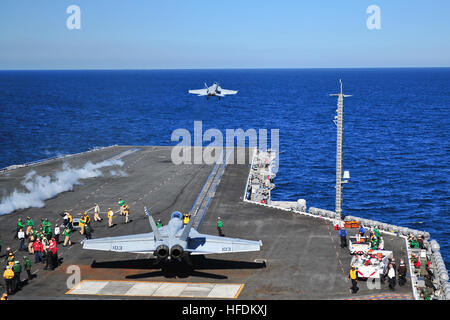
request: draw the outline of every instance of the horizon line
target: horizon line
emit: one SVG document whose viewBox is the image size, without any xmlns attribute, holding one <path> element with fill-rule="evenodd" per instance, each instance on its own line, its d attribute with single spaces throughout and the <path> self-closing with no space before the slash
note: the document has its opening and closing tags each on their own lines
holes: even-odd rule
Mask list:
<svg viewBox="0 0 450 320">
<path fill-rule="evenodd" d="M 223 68 L 219 67 L 203 68 L 48 68 L 14 69 L 0 69 L 0 71 L 162 71 L 166 70 L 170 71 L 181 70 L 289 70 L 312 69 L 439 69 L 450 68 L 450 66 L 381 66 L 383 67 L 377 66 L 379 67 L 235 67 Z"/>
</svg>

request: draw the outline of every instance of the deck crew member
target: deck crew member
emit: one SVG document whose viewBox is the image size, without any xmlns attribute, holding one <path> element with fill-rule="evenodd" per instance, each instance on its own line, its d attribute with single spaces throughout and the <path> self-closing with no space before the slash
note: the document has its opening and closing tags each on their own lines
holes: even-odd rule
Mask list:
<svg viewBox="0 0 450 320">
<path fill-rule="evenodd" d="M 395 286 L 396 278 L 395 269 L 394 269 L 392 264 L 389 264 L 388 279 L 389 277 L 389 287 L 391 290 L 395 290 Z"/>
<path fill-rule="evenodd" d="M 159 218 L 156 223 L 156 225 L 158 229 L 162 227 L 163 225 L 163 224 Z"/>
<path fill-rule="evenodd" d="M 45 218 L 43 231 L 47 240 L 51 239 L 52 236 L 51 223 L 48 219 L 49 218 Z"/>
<path fill-rule="evenodd" d="M 50 239 L 49 250 L 51 253 L 51 270 L 58 267 L 58 253 L 57 255 L 58 250 L 56 242 L 54 238 Z"/>
<path fill-rule="evenodd" d="M 33 245 L 36 238 L 35 234 L 35 230 L 31 229 L 28 239 L 28 251 L 30 254 L 34 254 L 34 252 Z"/>
<path fill-rule="evenodd" d="M 110 208 L 108 208 L 108 212 L 107 214 L 109 227 L 112 227 L 113 225 L 112 221 L 114 213 L 112 209 Z"/>
<path fill-rule="evenodd" d="M 123 208 L 124 208 L 125 222 L 126 223 L 130 222 L 129 221 L 129 209 L 128 205 L 124 205 Z"/>
<path fill-rule="evenodd" d="M 67 227 L 64 229 L 64 233 L 65 239 L 63 244 L 64 248 L 67 244 L 70 246 L 71 246 L 71 242 L 70 239 L 71 235 L 71 231 L 69 227 Z"/>
<path fill-rule="evenodd" d="M 27 256 L 25 256 L 23 257 L 24 263 L 24 267 L 27 273 L 28 279 L 29 280 L 31 280 L 32 279 L 31 268 L 32 267 L 31 262 Z"/>
<path fill-rule="evenodd" d="M 20 264 L 20 261 L 15 261 L 15 263 L 12 267 L 13 273 L 14 271 L 13 286 L 13 290 L 16 291 L 21 287 L 21 281 L 20 276 L 22 268 Z"/>
<path fill-rule="evenodd" d="M 223 232 L 222 231 L 223 226 L 223 222 L 220 217 L 218 217 L 217 222 L 217 228 L 219 236 L 224 236 Z"/>
<path fill-rule="evenodd" d="M 355 266 L 352 266 L 350 271 L 349 274 L 349 279 L 350 279 L 352 283 L 352 287 L 350 288 L 352 293 L 355 294 L 359 289 L 357 285 L 357 270 Z"/>
<path fill-rule="evenodd" d="M 35 263 L 41 262 L 43 261 L 42 256 L 43 246 L 40 240 L 40 238 L 37 238 L 33 245 L 33 249 L 35 256 Z"/>
<path fill-rule="evenodd" d="M 378 227 L 379 226 L 374 226 L 373 232 L 374 230 L 375 235 L 377 238 L 378 240 L 380 237 L 380 231 Z"/>
<path fill-rule="evenodd" d="M 90 228 L 90 224 L 91 220 L 90 217 L 87 212 L 84 212 L 84 216 L 83 216 L 85 223 L 85 229 L 86 231 L 86 227 L 89 226 Z"/>
<path fill-rule="evenodd" d="M 364 237 L 365 231 L 365 229 L 363 225 L 361 224 L 359 231 L 360 236 Z"/>
<path fill-rule="evenodd" d="M 43 248 L 43 258 L 45 258 L 45 256 L 46 256 L 49 244 L 49 240 L 42 234 L 41 235 L 41 241 Z"/>
<path fill-rule="evenodd" d="M 50 249 L 50 244 L 49 247 L 46 253 L 45 260 L 46 264 L 44 268 L 42 269 L 46 270 L 50 269 L 51 272 L 54 268 L 53 267 L 53 253 Z"/>
<path fill-rule="evenodd" d="M 14 273 L 11 266 L 6 266 L 5 270 L 3 274 L 3 278 L 4 278 L 6 286 L 7 294 L 11 294 L 13 290 L 13 283 Z"/>
<path fill-rule="evenodd" d="M 100 221 L 102 220 L 99 215 L 100 211 L 100 207 L 99 207 L 98 203 L 95 203 L 94 212 L 94 221 Z"/>
<path fill-rule="evenodd" d="M 69 226 L 69 229 L 70 227 L 72 231 L 72 225 L 71 227 L 73 219 L 69 212 L 66 210 L 65 210 L 63 219 L 63 223 L 64 227 Z"/>
<path fill-rule="evenodd" d="M 186 214 L 185 213 L 183 220 L 184 225 L 187 225 L 188 224 L 190 219 L 190 215 Z"/>
<path fill-rule="evenodd" d="M 71 231 L 73 231 L 73 219 L 72 215 L 68 212 L 67 213 L 68 221 L 68 225 Z"/>
<path fill-rule="evenodd" d="M 424 249 L 424 240 L 422 235 L 419 235 L 417 239 L 418 244 L 419 242 L 419 247 L 420 249 Z"/>
<path fill-rule="evenodd" d="M 42 250 L 43 256 L 42 255 L 43 262 L 47 263 L 49 254 L 49 250 L 48 249 L 49 245 L 49 241 L 42 233 L 41 235 L 41 241 L 43 248 L 43 252 Z"/>
<path fill-rule="evenodd" d="M 16 228 L 16 232 L 14 238 L 15 240 L 18 236 L 18 233 L 20 230 L 25 228 L 24 222 L 23 224 L 21 217 L 20 219 L 19 217 Z"/>
<path fill-rule="evenodd" d="M 403 286 L 405 284 L 406 280 L 407 267 L 406 266 L 403 259 L 400 259 L 400 263 L 398 267 L 398 280 L 399 286 Z"/>
<path fill-rule="evenodd" d="M 342 248 L 346 247 L 347 243 L 347 235 L 348 233 L 346 229 L 344 228 L 343 228 L 339 230 L 339 235 L 341 242 L 341 246 L 340 244 L 341 248 Z"/>
<path fill-rule="evenodd" d="M 420 248 L 420 245 L 417 239 L 418 238 L 412 237 L 410 244 L 411 248 L 415 248 L 416 249 Z"/>
<path fill-rule="evenodd" d="M 80 231 L 79 231 L 81 235 L 84 235 L 84 231 L 86 222 L 86 213 L 80 218 L 79 223 Z"/>
<path fill-rule="evenodd" d="M 88 214 L 86 210 L 84 213 L 84 217 L 87 225 L 90 225 L 91 220 L 89 215 Z"/>
<path fill-rule="evenodd" d="M 124 212 L 124 208 L 125 204 L 124 200 L 120 198 L 118 202 L 120 209 L 120 215 L 124 215 L 125 214 Z"/>
<path fill-rule="evenodd" d="M 65 228 L 67 226 L 69 221 L 68 220 L 68 213 L 66 209 L 63 214 L 63 224 Z"/>
<path fill-rule="evenodd" d="M 391 263 L 394 269 L 394 272 L 397 268 L 397 266 L 395 258 L 393 257 L 390 263 Z"/>
<path fill-rule="evenodd" d="M 41 219 L 41 222 L 39 226 L 39 231 L 43 231 L 45 227 L 45 219 L 43 216 Z"/>
<path fill-rule="evenodd" d="M 91 233 L 91 229 L 89 224 L 86 224 L 85 227 L 85 237 L 86 239 L 90 239 L 92 238 Z"/>
<path fill-rule="evenodd" d="M 31 217 L 28 216 L 26 222 L 26 227 L 27 225 L 26 231 L 26 235 L 29 236 L 31 232 L 31 231 L 34 227 L 34 222 Z"/>
<path fill-rule="evenodd" d="M 7 265 L 12 266 L 14 265 L 15 261 L 15 257 L 13 252 L 9 252 L 7 260 Z"/>
<path fill-rule="evenodd" d="M 54 233 L 54 237 L 57 244 L 61 243 L 60 242 L 59 238 L 61 231 L 60 226 L 56 225 L 55 226 Z"/>
<path fill-rule="evenodd" d="M 370 240 L 371 244 L 371 249 L 376 250 L 378 249 L 379 239 L 373 231 L 371 234 Z"/>
<path fill-rule="evenodd" d="M 25 247 L 25 231 L 24 233 L 23 229 L 20 229 L 18 233 L 18 238 L 20 242 L 19 249 L 20 251 L 24 251 L 28 248 Z"/>
</svg>

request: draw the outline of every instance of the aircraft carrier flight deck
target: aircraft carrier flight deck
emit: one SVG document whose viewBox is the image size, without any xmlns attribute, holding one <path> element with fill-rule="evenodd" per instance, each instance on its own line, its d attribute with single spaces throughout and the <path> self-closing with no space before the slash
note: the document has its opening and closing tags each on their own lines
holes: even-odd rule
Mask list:
<svg viewBox="0 0 450 320">
<path fill-rule="evenodd" d="M 100 176 L 80 180 L 81 184 L 75 184 L 72 190 L 60 193 L 45 202 L 45 207 L 22 209 L 0 216 L 0 233 L 4 251 L 7 245 L 16 251 L 19 243 L 14 237 L 17 219 L 31 216 L 37 225 L 44 216 L 53 224 L 62 222 L 61 213 L 68 209 L 75 218 L 98 203 L 101 209 L 103 221 L 94 223 L 91 212 L 92 239 L 150 232 L 150 226 L 144 212 L 145 205 L 154 217 L 167 224 L 172 211 L 190 212 L 198 201 L 206 201 L 200 205 L 203 216 L 196 217 L 198 232 L 217 235 L 216 221 L 219 216 L 224 222 L 224 236 L 254 240 L 262 240 L 261 251 L 193 257 L 193 269 L 176 266 L 161 270 L 153 265 L 153 255 L 83 250 L 80 242 L 85 238 L 76 231 L 72 234 L 72 247 L 59 246 L 58 254 L 63 263 L 53 271 L 43 270 L 44 264 L 35 264 L 33 256 L 23 251 L 16 252 L 18 260 L 28 254 L 33 265 L 32 271 L 35 277 L 24 285 L 11 299 L 163 299 L 167 298 L 260 299 L 365 299 L 386 297 L 404 299 L 414 298 L 408 273 L 407 284 L 392 291 L 383 283 L 380 288 L 370 289 L 363 280 L 359 282 L 359 292 L 351 295 L 348 275 L 351 258 L 348 248 L 341 248 L 338 235 L 330 221 L 243 201 L 251 166 L 250 149 L 245 164 L 228 163 L 220 173 L 218 166 L 203 164 L 174 164 L 171 160 L 172 147 L 148 146 L 113 146 L 5 170 L 0 173 L 0 183 L 7 194 L 25 189 L 21 183 L 31 170 L 35 175 L 46 176 L 63 169 L 63 162 L 74 168 L 80 168 L 89 161 L 94 164 L 107 160 L 117 160 L 122 164 L 102 167 Z M 384 234 L 384 246 L 393 252 L 396 259 L 408 260 L 404 239 L 394 235 Z M 130 208 L 130 223 L 124 224 L 124 216 L 114 216 L 114 227 L 109 228 L 105 213 L 109 207 L 117 211 L 119 198 L 124 199 Z M 79 279 L 75 279 L 75 270 L 79 270 Z"/>
</svg>

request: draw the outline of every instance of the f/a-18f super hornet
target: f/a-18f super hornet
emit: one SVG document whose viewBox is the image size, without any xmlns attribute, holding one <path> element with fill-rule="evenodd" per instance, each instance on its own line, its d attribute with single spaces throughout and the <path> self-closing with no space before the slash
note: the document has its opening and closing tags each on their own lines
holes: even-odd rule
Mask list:
<svg viewBox="0 0 450 320">
<path fill-rule="evenodd" d="M 219 85 L 216 81 L 213 85 L 208 87 L 206 83 L 205 84 L 205 89 L 189 90 L 189 93 L 193 94 L 197 94 L 199 96 L 206 96 L 207 99 L 212 96 L 216 96 L 220 100 L 221 97 L 225 97 L 225 95 L 232 95 L 237 93 L 239 91 L 223 89 Z"/>
<path fill-rule="evenodd" d="M 262 245 L 262 241 L 255 241 L 202 234 L 192 228 L 195 219 L 191 218 L 187 225 L 183 225 L 183 218 L 182 213 L 176 211 L 172 213 L 169 224 L 158 229 L 153 218 L 145 207 L 144 209 L 153 232 L 141 234 L 85 240 L 83 242 L 83 249 L 87 249 L 120 252 L 128 252 L 142 254 L 151 253 L 159 259 L 164 261 L 173 259 L 178 261 L 190 255 L 200 255 L 241 252 L 258 251 Z"/>
</svg>

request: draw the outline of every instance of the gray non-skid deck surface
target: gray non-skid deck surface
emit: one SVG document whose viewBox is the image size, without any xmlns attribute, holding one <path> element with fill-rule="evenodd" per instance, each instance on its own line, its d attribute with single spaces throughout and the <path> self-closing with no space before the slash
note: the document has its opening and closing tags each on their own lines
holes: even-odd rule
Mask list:
<svg viewBox="0 0 450 320">
<path fill-rule="evenodd" d="M 154 268 L 144 255 L 126 254 L 82 250 L 77 242 L 72 248 L 60 248 L 60 254 L 64 259 L 63 265 L 53 272 L 42 270 L 42 265 L 33 266 L 38 276 L 12 297 L 41 299 L 56 298 L 75 298 L 65 294 L 69 289 L 66 283 L 70 275 L 65 273 L 67 266 L 76 264 L 81 269 L 81 280 L 111 280 L 210 283 L 242 283 L 246 285 L 239 295 L 239 299 L 343 299 L 351 297 L 347 275 L 350 258 L 348 250 L 340 248 L 338 236 L 329 222 L 244 202 L 242 198 L 249 170 L 249 164 L 228 164 L 199 230 L 204 233 L 217 234 L 216 223 L 218 215 L 224 220 L 224 232 L 226 236 L 263 241 L 261 252 L 215 255 L 195 259 L 196 271 L 191 273 L 178 270 L 162 272 Z M 117 206 L 118 197 L 123 197 L 130 205 L 132 223 L 125 225 L 122 217 L 115 217 L 116 227 L 109 229 L 105 221 L 93 224 L 95 238 L 149 232 L 148 222 L 143 213 L 143 206 L 147 205 L 155 216 L 167 224 L 171 211 L 188 212 L 212 169 L 212 165 L 174 165 L 170 159 L 171 147 L 141 147 L 139 151 L 121 159 L 126 163 L 120 169 L 127 173 L 127 177 L 107 176 L 84 180 L 82 186 L 76 186 L 73 192 L 66 192 L 46 201 L 45 208 L 20 210 L 12 214 L 0 216 L 0 228 L 4 248 L 12 243 L 17 248 L 17 240 L 12 242 L 13 232 L 18 217 L 33 216 L 35 223 L 44 215 L 54 220 L 60 217 L 56 214 L 65 209 L 72 209 L 74 213 L 91 207 L 94 202 L 99 202 L 103 212 L 106 206 Z M 88 160 L 95 162 L 109 158 L 133 147 L 114 147 L 78 156 L 70 160 L 80 166 Z M 385 235 L 385 248 L 393 250 L 397 260 L 406 256 L 403 239 Z M 390 292 L 386 285 L 382 285 L 380 290 L 368 290 L 365 282 L 360 282 L 360 295 Z M 409 284 L 405 287 L 396 289 L 395 293 L 411 293 Z M 20 174 L 11 172 L 9 179 L 17 175 L 15 183 L 20 184 Z M 44 172 L 56 170 L 46 163 Z M 75 233 L 72 240 L 79 242 L 81 235 Z M 40 175 L 40 165 L 32 168 Z M 109 296 L 95 296 L 95 299 L 105 298 Z M 261 261 L 266 259 L 266 268 Z M 22 168 L 21 174 L 28 172 Z"/>
</svg>

